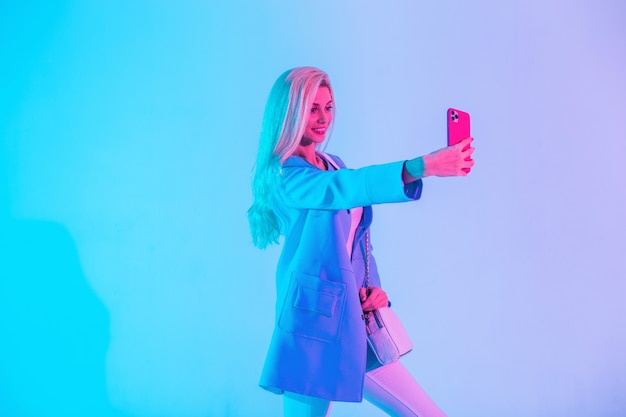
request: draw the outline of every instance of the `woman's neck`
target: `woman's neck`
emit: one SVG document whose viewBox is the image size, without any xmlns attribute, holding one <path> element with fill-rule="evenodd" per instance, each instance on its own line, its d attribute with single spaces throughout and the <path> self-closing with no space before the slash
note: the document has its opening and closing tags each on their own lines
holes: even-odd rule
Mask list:
<svg viewBox="0 0 626 417">
<path fill-rule="evenodd" d="M 293 153 L 296 155 L 301 157 L 308 162 L 313 165 L 325 171 L 327 168 L 323 160 L 317 156 L 314 144 L 309 146 L 299 146 L 297 150 Z"/>
<path fill-rule="evenodd" d="M 306 146 L 299 146 L 294 153 L 294 154 L 299 156 L 306 160 L 308 162 L 314 165 L 318 165 L 316 163 L 316 156 L 315 147 L 312 143 L 312 145 Z"/>
</svg>

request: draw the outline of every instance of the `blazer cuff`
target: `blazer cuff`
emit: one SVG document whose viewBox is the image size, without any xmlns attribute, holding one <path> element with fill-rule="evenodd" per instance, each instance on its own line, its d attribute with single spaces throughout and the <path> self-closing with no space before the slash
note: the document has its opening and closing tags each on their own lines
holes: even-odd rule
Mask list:
<svg viewBox="0 0 626 417">
<path fill-rule="evenodd" d="M 418 179 L 417 181 L 414 181 L 410 183 L 405 184 L 404 189 L 405 194 L 409 199 L 414 200 L 418 200 L 421 196 L 423 185 L 422 179 Z"/>
</svg>

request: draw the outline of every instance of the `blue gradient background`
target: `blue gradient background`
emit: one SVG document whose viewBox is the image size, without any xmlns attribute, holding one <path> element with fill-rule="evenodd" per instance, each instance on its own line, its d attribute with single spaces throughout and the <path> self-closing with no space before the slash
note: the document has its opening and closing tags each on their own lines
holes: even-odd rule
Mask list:
<svg viewBox="0 0 626 417">
<path fill-rule="evenodd" d="M 0 416 L 281 416 L 281 399 L 256 387 L 273 322 L 274 270 L 280 248 L 261 252 L 251 246 L 245 214 L 251 201 L 250 180 L 265 99 L 275 78 L 287 68 L 311 64 L 327 70 L 335 86 L 337 122 L 328 149 L 354 167 L 409 158 L 445 145 L 445 110 L 451 105 L 471 112 L 477 164 L 470 177 L 462 179 L 428 179 L 420 203 L 376 207 L 372 235 L 384 284 L 417 345 L 404 363 L 449 416 L 511 417 L 588 415 L 606 417 L 626 416 L 626 136 L 623 129 L 626 104 L 626 5 L 618 0 L 494 2 L 324 1 L 95 1 L 3 2 L 0 8 Z M 382 416 L 371 404 L 335 404 L 333 416 Z"/>
</svg>

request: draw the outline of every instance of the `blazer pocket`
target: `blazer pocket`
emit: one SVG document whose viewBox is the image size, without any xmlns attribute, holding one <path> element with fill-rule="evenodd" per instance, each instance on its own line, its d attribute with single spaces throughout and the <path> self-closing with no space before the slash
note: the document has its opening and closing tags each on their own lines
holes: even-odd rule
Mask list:
<svg viewBox="0 0 626 417">
<path fill-rule="evenodd" d="M 278 325 L 283 330 L 301 336 L 328 342 L 334 342 L 338 340 L 341 327 L 346 295 L 346 287 L 345 283 L 325 280 L 313 275 L 294 272 L 290 284 L 286 299 L 283 305 Z"/>
</svg>

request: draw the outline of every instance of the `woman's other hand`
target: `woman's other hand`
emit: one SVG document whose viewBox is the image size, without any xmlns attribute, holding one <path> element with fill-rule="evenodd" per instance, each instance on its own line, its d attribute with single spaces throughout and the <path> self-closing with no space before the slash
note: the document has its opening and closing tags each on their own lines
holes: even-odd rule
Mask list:
<svg viewBox="0 0 626 417">
<path fill-rule="evenodd" d="M 470 171 L 474 164 L 474 160 L 471 158 L 475 148 L 470 145 L 474 138 L 470 137 L 454 145 L 440 149 L 427 155 L 410 160 L 405 163 L 405 169 L 403 172 L 403 178 L 406 184 L 411 179 L 416 179 L 431 176 L 447 177 L 448 176 L 466 176 Z"/>
<path fill-rule="evenodd" d="M 370 287 L 366 288 L 362 287 L 359 291 L 359 293 L 362 309 L 365 313 L 379 308 L 388 306 L 388 299 L 387 295 L 385 291 L 378 287 Z"/>
</svg>

